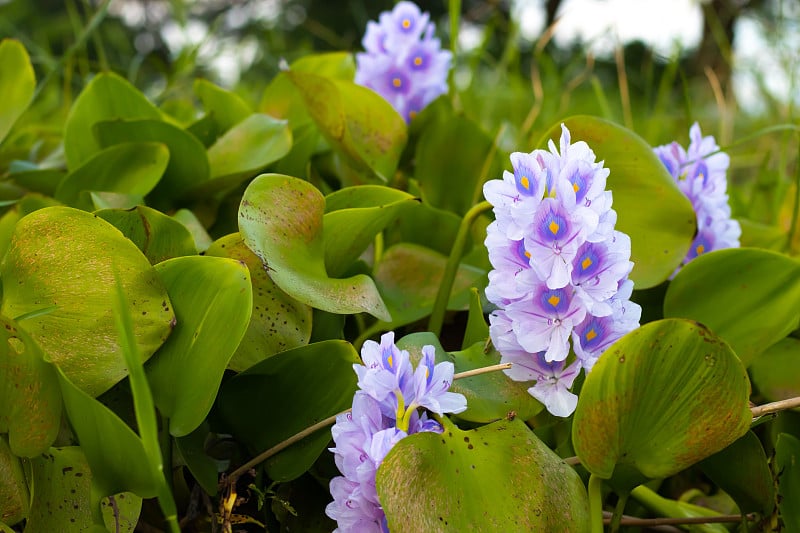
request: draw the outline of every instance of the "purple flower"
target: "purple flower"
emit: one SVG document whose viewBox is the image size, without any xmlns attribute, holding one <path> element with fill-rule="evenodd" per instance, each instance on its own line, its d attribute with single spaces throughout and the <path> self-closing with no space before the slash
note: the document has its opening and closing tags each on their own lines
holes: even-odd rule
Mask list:
<svg viewBox="0 0 800 533">
<path fill-rule="evenodd" d="M 588 371 L 609 344 L 638 325 L 641 308 L 629 301 L 633 283 L 626 280 L 634 264 L 630 260 L 631 241 L 628 236 L 614 229 L 617 217 L 611 192 L 605 189 L 609 173 L 584 141 L 572 143 L 568 129 L 564 125 L 558 147 L 550 140 L 547 150 L 535 150 L 529 154 L 515 153 L 511 156 L 513 172 L 504 172 L 502 180 L 490 180 L 484 186 L 484 195 L 494 208 L 495 220 L 487 228 L 486 244 L 493 268 L 486 291 L 487 299 L 499 307 L 490 314 L 490 336 L 503 361 L 514 364 L 505 374 L 516 381 L 537 381 L 528 391 L 557 416 L 569 416 L 576 406 L 576 396 L 568 391 L 581 369 Z"/>
<path fill-rule="evenodd" d="M 679 188 L 690 201 L 696 213 L 698 232 L 682 264 L 684 265 L 699 255 L 715 250 L 740 246 L 741 227 L 738 222 L 732 219 L 726 191 L 727 187 L 726 175 L 730 160 L 728 155 L 720 151 L 713 136 L 703 137 L 699 126 L 696 122 L 690 129 L 690 144 L 687 151 L 676 142 L 654 148 L 655 152 L 677 184 Z"/>
<path fill-rule="evenodd" d="M 410 434 L 421 432 L 442 432 L 443 428 L 437 421 L 429 419 L 426 413 L 420 413 L 418 408 L 426 408 L 438 414 L 461 412 L 467 408 L 466 400 L 463 395 L 448 391 L 453 379 L 453 363 L 445 362 L 434 365 L 434 346 L 423 346 L 421 363 L 413 370 L 407 351 L 398 349 L 394 342 L 394 332 L 388 332 L 381 337 L 381 342 L 365 341 L 361 354 L 364 365 L 354 365 L 360 389 L 355 393 L 351 411 L 338 417 L 331 431 L 335 446 L 331 449 L 336 465 L 342 475 L 331 479 L 330 488 L 334 500 L 326 508 L 326 514 L 338 523 L 338 531 L 388 531 L 385 516 L 379 500 L 375 484 L 376 472 L 385 457 L 395 444 Z"/>
<path fill-rule="evenodd" d="M 435 98 L 447 91 L 447 77 L 452 59 L 451 51 L 441 50 L 441 43 L 434 35 L 435 28 L 428 14 L 423 12 L 412 2 L 403 1 L 398 3 L 392 11 L 381 13 L 378 23 L 370 21 L 362 41 L 365 51 L 356 55 L 357 67 L 355 82 L 370 88 L 385 98 L 403 117 L 408 122 Z"/>
</svg>

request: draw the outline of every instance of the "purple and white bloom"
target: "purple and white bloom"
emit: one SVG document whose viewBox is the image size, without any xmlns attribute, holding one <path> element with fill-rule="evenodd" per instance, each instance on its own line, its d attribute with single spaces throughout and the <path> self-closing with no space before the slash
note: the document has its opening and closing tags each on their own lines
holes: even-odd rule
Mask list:
<svg viewBox="0 0 800 533">
<path fill-rule="evenodd" d="M 355 82 L 372 89 L 385 98 L 403 117 L 408 122 L 434 99 L 447 91 L 447 78 L 452 60 L 451 52 L 441 49 L 441 43 L 434 35 L 435 28 L 428 13 L 423 13 L 413 2 L 401 1 L 391 11 L 380 14 L 378 23 L 370 21 L 362 41 L 365 52 L 356 54 L 357 67 Z"/>
<path fill-rule="evenodd" d="M 686 197 L 690 200 L 697 217 L 697 234 L 682 264 L 684 265 L 699 255 L 715 250 L 740 246 L 741 228 L 737 220 L 732 219 L 728 200 L 726 175 L 730 160 L 729 156 L 720 150 L 713 136 L 703 136 L 699 126 L 696 122 L 690 129 L 690 145 L 686 150 L 676 142 L 654 148 L 655 152 Z"/>
<path fill-rule="evenodd" d="M 517 153 L 511 155 L 513 172 L 505 171 L 502 179 L 488 181 L 484 186 L 484 195 L 494 208 L 495 220 L 487 228 L 486 244 L 493 268 L 486 291 L 487 298 L 499 308 L 490 314 L 490 336 L 503 361 L 514 364 L 505 374 L 516 381 L 536 381 L 528 391 L 557 416 L 570 416 L 578 399 L 569 390 L 581 369 L 589 371 L 604 349 L 624 334 L 639 326 L 641 307 L 629 301 L 633 285 L 627 278 L 634 264 L 630 260 L 631 242 L 628 236 L 616 230 L 617 213 L 612 207 L 612 193 L 606 189 L 609 172 L 584 141 L 572 143 L 568 129 L 564 125 L 558 147 L 550 140 L 547 150 L 535 150 L 529 154 Z"/>
<path fill-rule="evenodd" d="M 364 365 L 354 365 L 360 389 L 355 393 L 351 411 L 338 416 L 331 432 L 335 446 L 331 448 L 337 467 L 343 475 L 331 479 L 330 488 L 334 500 L 326 508 L 326 514 L 338 522 L 337 532 L 387 532 L 388 528 L 375 485 L 376 472 L 383 460 L 395 444 L 410 434 L 421 432 L 443 432 L 443 427 L 418 409 L 426 408 L 440 415 L 465 411 L 467 406 L 465 396 L 448 391 L 453 380 L 454 366 L 449 361 L 436 364 L 434 346 L 422 347 L 422 357 L 415 370 L 412 366 L 408 351 L 398 349 L 394 342 L 394 332 L 388 332 L 381 337 L 381 342 L 365 341 L 361 354 Z"/>
</svg>

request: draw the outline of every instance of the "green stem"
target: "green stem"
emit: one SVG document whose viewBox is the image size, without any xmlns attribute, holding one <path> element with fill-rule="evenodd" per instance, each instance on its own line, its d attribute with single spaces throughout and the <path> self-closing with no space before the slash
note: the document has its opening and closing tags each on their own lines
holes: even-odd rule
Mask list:
<svg viewBox="0 0 800 533">
<path fill-rule="evenodd" d="M 589 479 L 588 488 L 590 523 L 590 529 L 591 533 L 603 533 L 603 520 L 602 483 L 602 479 L 592 473 Z"/>
<path fill-rule="evenodd" d="M 428 330 L 438 337 L 440 335 L 449 298 L 471 226 L 477 217 L 484 212 L 489 210 L 493 207 L 488 201 L 482 201 L 474 206 L 464 215 L 455 238 L 438 290 L 428 326 Z"/>
<path fill-rule="evenodd" d="M 610 533 L 617 533 L 620 527 L 623 514 L 626 503 L 630 493 L 625 493 L 620 495 L 613 513 L 610 523 Z"/>
<path fill-rule="evenodd" d="M 788 236 L 788 243 L 787 248 L 790 254 L 794 251 L 793 248 L 794 241 L 797 229 L 798 219 L 800 215 L 800 165 L 796 165 L 795 180 L 795 196 L 791 221 Z"/>
</svg>

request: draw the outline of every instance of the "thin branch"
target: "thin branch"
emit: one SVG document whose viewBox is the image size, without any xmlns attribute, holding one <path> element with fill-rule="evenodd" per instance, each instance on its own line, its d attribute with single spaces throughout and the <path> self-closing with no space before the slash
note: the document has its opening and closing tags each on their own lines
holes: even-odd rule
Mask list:
<svg viewBox="0 0 800 533">
<path fill-rule="evenodd" d="M 800 397 L 795 397 L 752 407 L 751 410 L 752 416 L 755 418 L 768 414 L 775 413 L 793 408 L 800 407 Z"/>
<path fill-rule="evenodd" d="M 493 365 L 476 369 L 471 370 L 458 373 L 453 376 L 454 380 L 472 377 L 483 374 L 503 370 L 508 369 L 512 367 L 512 363 L 503 363 L 501 364 Z"/>
</svg>

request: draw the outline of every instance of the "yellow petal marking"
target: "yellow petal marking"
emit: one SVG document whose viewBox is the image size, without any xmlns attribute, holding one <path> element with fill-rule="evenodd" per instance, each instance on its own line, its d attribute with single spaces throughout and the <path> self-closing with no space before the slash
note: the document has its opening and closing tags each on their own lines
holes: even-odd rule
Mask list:
<svg viewBox="0 0 800 533">
<path fill-rule="evenodd" d="M 597 334 L 593 328 L 586 333 L 586 337 L 585 335 L 587 341 L 590 341 L 597 337 Z"/>
<path fill-rule="evenodd" d="M 580 190 L 580 186 L 576 183 L 574 183 L 573 186 L 574 192 L 576 192 L 576 193 Z"/>
<path fill-rule="evenodd" d="M 704 253 L 705 249 L 704 245 L 701 244 L 696 247 L 697 256 L 698 255 L 700 255 Z"/>
<path fill-rule="evenodd" d="M 400 78 L 395 77 L 395 78 L 392 79 L 392 84 L 395 88 L 399 88 L 402 86 L 402 82 Z"/>
<path fill-rule="evenodd" d="M 404 29 L 409 29 L 411 25 L 411 21 L 407 18 L 402 20 L 401 24 Z"/>
<path fill-rule="evenodd" d="M 423 61 L 421 57 L 417 56 L 418 57 L 415 57 L 413 61 L 414 65 L 418 67 L 422 65 Z"/>
<path fill-rule="evenodd" d="M 548 227 L 551 232 L 555 235 L 557 234 L 560 228 L 559 224 L 552 220 Z"/>
<path fill-rule="evenodd" d="M 585 270 L 591 266 L 593 262 L 592 262 L 591 258 L 587 257 L 581 262 L 582 269 Z"/>
<path fill-rule="evenodd" d="M 560 297 L 556 295 L 552 295 L 547 301 L 551 306 L 556 307 L 560 302 Z"/>
<path fill-rule="evenodd" d="M 529 190 L 530 186 L 530 184 L 529 180 L 526 176 L 522 176 L 520 179 L 520 183 L 524 189 Z"/>
</svg>

